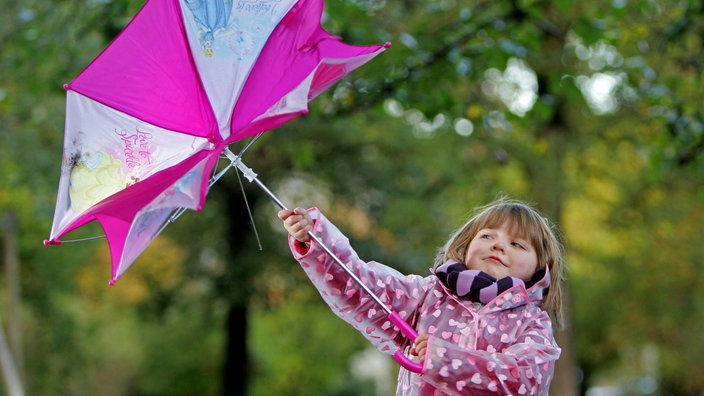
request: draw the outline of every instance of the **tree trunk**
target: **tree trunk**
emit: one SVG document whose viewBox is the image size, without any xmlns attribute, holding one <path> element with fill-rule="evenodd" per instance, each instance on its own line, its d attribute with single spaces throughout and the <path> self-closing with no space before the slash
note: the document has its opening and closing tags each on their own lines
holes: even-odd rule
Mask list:
<svg viewBox="0 0 704 396">
<path fill-rule="evenodd" d="M 565 177 L 563 164 L 567 148 L 570 130 L 566 120 L 564 106 L 559 105 L 554 116 L 542 131 L 542 137 L 548 141 L 548 148 L 544 156 L 525 160 L 528 165 L 532 183 L 532 195 L 536 200 L 542 213 L 548 217 L 559 226 L 563 222 L 561 217 L 566 187 L 564 183 Z M 564 314 L 563 328 L 555 331 L 555 338 L 562 351 L 560 358 L 556 365 L 555 376 L 551 385 L 550 394 L 558 396 L 578 396 L 578 381 L 575 375 L 575 365 L 572 342 L 571 321 L 570 290 L 566 280 L 562 286 L 562 307 Z M 568 268 L 562 268 L 566 277 Z"/>
<path fill-rule="evenodd" d="M 242 396 L 246 394 L 248 377 L 249 372 L 248 367 L 247 337 L 248 321 L 248 311 L 246 305 L 234 303 L 229 308 L 226 327 L 227 341 L 225 353 L 225 363 L 223 369 L 223 396 Z"/>
<path fill-rule="evenodd" d="M 244 259 L 236 259 L 246 250 L 251 248 L 246 245 L 251 242 L 250 234 L 253 233 L 250 210 L 259 197 L 258 193 L 247 190 L 245 198 L 242 196 L 243 190 L 237 181 L 231 178 L 223 181 L 216 190 L 227 197 L 226 215 L 228 224 L 227 231 L 228 250 L 226 259 L 230 264 L 222 282 L 221 294 L 227 299 L 229 305 L 226 326 L 226 344 L 222 372 L 222 390 L 224 396 L 243 396 L 247 393 L 249 379 L 248 328 L 248 308 L 251 292 L 251 281 L 259 263 Z M 244 201 L 248 196 L 252 196 L 250 207 Z"/>
<path fill-rule="evenodd" d="M 573 335 L 570 326 L 570 311 L 568 301 L 569 289 L 565 288 L 563 291 L 563 303 L 566 307 L 565 312 L 565 319 L 566 325 L 564 329 L 555 333 L 557 343 L 562 348 L 562 352 L 556 366 L 555 377 L 551 383 L 550 394 L 557 396 L 578 396 L 578 380 L 576 377 L 576 369 L 574 361 L 572 341 Z"/>
</svg>

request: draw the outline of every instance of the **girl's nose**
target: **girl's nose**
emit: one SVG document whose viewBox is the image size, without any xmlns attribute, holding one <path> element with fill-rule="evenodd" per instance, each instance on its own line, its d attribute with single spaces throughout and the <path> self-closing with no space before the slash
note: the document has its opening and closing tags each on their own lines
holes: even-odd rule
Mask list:
<svg viewBox="0 0 704 396">
<path fill-rule="evenodd" d="M 493 244 L 492 249 L 493 250 L 503 252 L 504 252 L 504 245 L 502 241 L 498 240 Z"/>
</svg>

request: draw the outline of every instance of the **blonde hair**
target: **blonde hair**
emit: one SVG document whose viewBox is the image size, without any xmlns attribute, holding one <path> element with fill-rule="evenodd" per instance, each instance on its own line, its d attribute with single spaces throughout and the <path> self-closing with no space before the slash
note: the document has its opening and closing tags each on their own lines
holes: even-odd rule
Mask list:
<svg viewBox="0 0 704 396">
<path fill-rule="evenodd" d="M 451 259 L 461 262 L 465 261 L 465 255 L 470 243 L 481 229 L 496 228 L 509 221 L 512 232 L 529 241 L 536 250 L 538 262 L 537 272 L 548 267 L 550 274 L 550 286 L 541 305 L 551 316 L 559 328 L 563 325 L 562 297 L 563 267 L 565 266 L 563 248 L 556 226 L 548 219 L 544 217 L 529 205 L 519 201 L 502 197 L 491 203 L 475 209 L 474 215 L 461 227 L 454 232 L 446 244 L 439 250 L 434 263 L 436 267 Z"/>
</svg>

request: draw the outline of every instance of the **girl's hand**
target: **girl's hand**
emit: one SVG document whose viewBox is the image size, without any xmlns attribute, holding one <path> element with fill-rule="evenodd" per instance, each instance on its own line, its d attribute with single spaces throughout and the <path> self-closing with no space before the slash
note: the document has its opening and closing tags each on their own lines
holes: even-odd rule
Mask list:
<svg viewBox="0 0 704 396">
<path fill-rule="evenodd" d="M 283 221 L 283 225 L 290 235 L 300 242 L 307 243 L 311 240 L 308 232 L 312 230 L 313 222 L 311 217 L 305 209 L 299 207 L 292 210 L 285 209 L 278 212 L 278 217 Z"/>
<path fill-rule="evenodd" d="M 429 335 L 427 334 L 420 334 L 416 339 L 414 344 L 411 350 L 411 354 L 420 358 L 421 362 L 425 360 L 425 356 L 427 351 L 427 346 Z"/>
</svg>

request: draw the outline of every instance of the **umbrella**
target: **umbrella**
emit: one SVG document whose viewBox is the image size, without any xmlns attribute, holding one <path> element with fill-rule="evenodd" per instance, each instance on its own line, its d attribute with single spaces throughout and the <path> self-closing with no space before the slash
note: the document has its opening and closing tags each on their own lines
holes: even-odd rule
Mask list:
<svg viewBox="0 0 704 396">
<path fill-rule="evenodd" d="M 114 284 L 168 222 L 174 212 L 187 209 L 201 210 L 218 160 L 229 144 L 274 128 L 307 111 L 307 103 L 348 73 L 372 59 L 390 45 L 352 46 L 331 35 L 320 26 L 324 0 L 270 0 L 234 2 L 230 0 L 148 0 L 125 28 L 75 79 L 65 86 L 67 97 L 63 158 L 53 223 L 47 245 L 60 244 L 67 233 L 95 220 L 103 229 L 110 249 L 112 268 L 110 284 Z"/>
<path fill-rule="evenodd" d="M 222 154 L 231 160 L 229 167 L 236 166 L 249 180 L 255 180 L 282 207 L 280 202 L 228 148 L 231 143 L 272 129 L 307 111 L 307 103 L 348 73 L 372 59 L 390 45 L 351 46 L 332 36 L 319 26 L 324 0 L 270 0 L 234 2 L 230 0 L 148 0 L 139 12 L 111 44 L 67 86 L 67 103 L 64 148 L 56 207 L 50 237 L 44 244 L 62 244 L 60 237 L 94 220 L 101 224 L 110 248 L 112 267 L 110 284 L 114 284 L 161 230 L 174 213 L 187 209 L 201 210 L 209 187 L 222 173 L 211 176 Z M 371 292 L 330 250 L 325 248 L 338 264 L 386 311 L 390 320 L 412 341 L 417 337 L 415 330 Z M 409 370 L 420 372 L 422 367 L 397 350 L 393 357 Z"/>
</svg>

